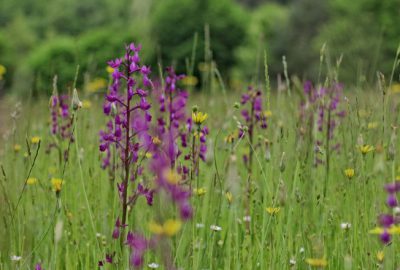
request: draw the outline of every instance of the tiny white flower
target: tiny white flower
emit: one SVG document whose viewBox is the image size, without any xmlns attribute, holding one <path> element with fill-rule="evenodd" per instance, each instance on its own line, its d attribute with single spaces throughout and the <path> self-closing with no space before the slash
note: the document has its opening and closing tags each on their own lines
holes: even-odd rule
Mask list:
<svg viewBox="0 0 400 270">
<path fill-rule="evenodd" d="M 216 225 L 211 225 L 210 228 L 211 230 L 216 231 L 221 231 L 222 229 L 222 228 Z"/>
<path fill-rule="evenodd" d="M 340 224 L 341 229 L 346 230 L 350 229 L 351 228 L 351 224 L 349 223 L 345 222 Z"/>
<path fill-rule="evenodd" d="M 196 226 L 196 228 L 204 228 L 204 224 L 200 223 L 197 223 Z"/>
<path fill-rule="evenodd" d="M 296 264 L 296 260 L 294 259 L 290 259 L 289 262 L 290 265 L 292 266 Z"/>
<path fill-rule="evenodd" d="M 251 216 L 244 216 L 243 219 L 243 221 L 248 222 L 252 221 L 251 220 Z"/>
<path fill-rule="evenodd" d="M 393 210 L 394 214 L 400 214 L 400 207 L 394 207 Z"/>
<path fill-rule="evenodd" d="M 301 247 L 299 251 L 300 253 L 304 253 L 305 251 L 304 247 Z"/>
<path fill-rule="evenodd" d="M 11 260 L 14 261 L 19 261 L 23 258 L 21 256 L 13 255 L 12 257 L 11 255 Z"/>
<path fill-rule="evenodd" d="M 99 238 L 101 237 L 101 233 L 96 233 L 96 237 Z"/>
<path fill-rule="evenodd" d="M 159 264 L 158 264 L 154 262 L 149 264 L 148 263 L 148 267 L 152 269 L 155 269 L 159 267 Z"/>
</svg>

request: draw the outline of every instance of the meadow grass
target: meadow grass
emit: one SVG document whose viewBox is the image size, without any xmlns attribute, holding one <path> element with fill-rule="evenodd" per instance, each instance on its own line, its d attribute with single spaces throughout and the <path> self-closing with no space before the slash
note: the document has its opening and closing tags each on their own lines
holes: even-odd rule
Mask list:
<svg viewBox="0 0 400 270">
<path fill-rule="evenodd" d="M 207 190 L 202 196 L 193 195 L 194 216 L 169 243 L 175 265 L 180 269 L 308 269 L 315 268 L 306 263 L 306 258 L 327 259 L 327 269 L 394 269 L 399 266 L 400 254 L 396 236 L 391 245 L 385 246 L 380 243 L 378 236 L 369 233 L 377 224 L 377 216 L 385 210 L 384 184 L 393 181 L 400 172 L 398 153 L 400 149 L 397 137 L 399 96 L 391 92 L 382 100 L 381 92 L 345 88 L 347 114 L 335 134 L 335 139 L 342 144 L 340 152 L 331 154 L 329 171 L 323 166 L 313 166 L 313 144 L 299 135 L 298 109 L 300 100 L 293 90 L 290 97 L 285 93 L 271 93 L 270 108 L 272 114 L 268 119 L 268 129 L 257 133 L 270 141 L 270 152 L 255 147 L 251 186 L 250 222 L 246 221 L 246 193 L 247 171 L 242 162 L 242 155 L 249 150 L 249 139 L 236 140 L 232 146 L 225 142 L 224 138 L 237 130 L 237 121 L 240 117 L 240 109 L 235 109 L 233 104 L 240 99 L 240 93 L 229 91 L 225 95 L 193 93 L 189 100 L 192 105 L 197 105 L 210 116 L 206 121 L 209 128 L 207 162 L 201 164 L 198 186 Z M 0 210 L 1 223 L 0 238 L 0 269 L 32 269 L 39 261 L 45 269 L 95 269 L 106 252 L 120 249 L 119 242 L 110 238 L 115 219 L 120 210 L 115 183 L 110 182 L 108 173 L 100 168 L 99 131 L 105 124 L 99 98 L 90 96 L 91 106 L 80 110 L 75 119 L 75 142 L 70 144 L 70 156 L 66 165 L 60 164 L 57 152 L 46 153 L 47 146 L 53 139 L 49 133 L 49 112 L 47 100 L 23 101 L 22 112 L 16 123 L 16 130 L 1 143 Z M 166 211 L 162 196 L 156 196 L 154 206 L 148 206 L 142 197 L 130 211 L 128 225 L 149 236 L 148 224 L 154 214 Z M 162 252 L 146 252 L 144 269 L 152 262 L 159 263 L 162 270 Z M 65 179 L 59 198 L 55 195 L 50 181 L 53 177 Z M 374 146 L 375 150 L 363 156 L 357 147 L 361 137 L 364 143 Z M 128 254 L 118 265 L 107 265 L 106 269 L 129 269 Z M 393 158 L 388 158 L 389 145 L 394 135 L 395 153 Z M 37 178 L 37 183 L 23 187 L 32 166 L 30 177 Z M 343 172 L 347 167 L 355 170 L 354 178 L 348 179 Z M 31 142 L 33 136 L 40 136 L 40 146 Z M 221 231 L 210 230 L 211 225 L 221 226 Z M 340 227 L 342 223 L 352 224 L 347 230 Z M 384 260 L 376 258 L 379 251 L 384 253 Z M 23 257 L 17 261 L 10 260 L 13 255 Z M 326 197 L 322 194 L 328 177 Z M 226 191 L 232 193 L 232 201 L 227 198 Z M 21 146 L 21 150 L 14 149 L 16 144 Z M 260 143 L 258 136 L 253 144 Z M 70 143 L 63 141 L 64 148 Z"/>
</svg>

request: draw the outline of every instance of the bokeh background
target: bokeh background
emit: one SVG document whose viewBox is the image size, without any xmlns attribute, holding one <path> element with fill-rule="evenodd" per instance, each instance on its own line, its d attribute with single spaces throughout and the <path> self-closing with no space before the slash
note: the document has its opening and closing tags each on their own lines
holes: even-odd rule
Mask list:
<svg viewBox="0 0 400 270">
<path fill-rule="evenodd" d="M 400 0 L 268 0 L 64 0 L 1 0 L 0 5 L 0 54 L 1 92 L 38 95 L 51 92 L 52 78 L 57 73 L 60 89 L 66 89 L 71 86 L 78 65 L 80 65 L 78 87 L 90 83 L 92 88 L 103 86 L 104 82 L 98 78 L 106 77 L 106 61 L 122 53 L 124 43 L 132 41 L 143 44 L 143 61 L 151 66 L 154 74 L 158 74 L 159 62 L 162 67 L 173 65 L 181 72 L 191 73 L 196 77 L 212 61 L 229 87 L 263 80 L 264 68 L 264 49 L 267 53 L 271 80 L 275 89 L 282 76 L 284 68 L 282 59 L 285 55 L 289 77 L 297 76 L 300 80 L 314 79 L 319 75 L 321 49 L 330 59 L 331 65 L 340 65 L 339 79 L 345 83 L 361 86 L 375 83 L 377 70 L 390 75 L 400 39 Z"/>
</svg>

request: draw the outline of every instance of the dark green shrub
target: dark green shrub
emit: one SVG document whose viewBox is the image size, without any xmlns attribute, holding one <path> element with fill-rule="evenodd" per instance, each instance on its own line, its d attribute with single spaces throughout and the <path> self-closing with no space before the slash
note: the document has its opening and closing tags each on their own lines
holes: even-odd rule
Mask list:
<svg viewBox="0 0 400 270">
<path fill-rule="evenodd" d="M 160 48 L 160 55 L 164 66 L 171 65 L 174 61 L 179 71 L 185 71 L 185 58 L 190 58 L 192 50 L 194 35 L 198 33 L 198 41 L 196 53 L 197 63 L 203 61 L 204 57 L 204 29 L 206 23 L 210 28 L 210 41 L 213 57 L 216 61 L 219 69 L 226 70 L 234 65 L 234 60 L 233 51 L 244 41 L 246 17 L 243 10 L 231 0 L 221 0 L 217 1 L 207 0 L 200 1 L 196 0 L 165 0 L 156 3 L 152 23 L 152 33 Z"/>
<path fill-rule="evenodd" d="M 65 37 L 57 37 L 56 39 L 50 40 L 33 50 L 28 59 L 27 64 L 32 72 L 34 73 L 35 79 L 34 91 L 40 93 L 51 93 L 52 89 L 52 79 L 56 73 L 57 74 L 60 89 L 64 89 L 67 86 L 71 86 L 74 79 L 76 68 L 78 63 L 77 58 L 78 52 L 78 48 L 74 39 Z"/>
</svg>

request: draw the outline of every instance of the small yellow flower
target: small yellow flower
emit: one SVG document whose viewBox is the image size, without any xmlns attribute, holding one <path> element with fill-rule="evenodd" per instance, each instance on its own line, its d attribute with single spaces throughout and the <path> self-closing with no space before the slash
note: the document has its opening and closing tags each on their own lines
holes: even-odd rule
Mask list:
<svg viewBox="0 0 400 270">
<path fill-rule="evenodd" d="M 400 226 L 392 226 L 387 230 L 389 234 L 396 235 L 400 234 Z M 382 234 L 384 232 L 384 228 L 380 227 L 376 227 L 372 229 L 368 232 L 371 234 Z"/>
<path fill-rule="evenodd" d="M 153 234 L 164 235 L 171 237 L 177 234 L 180 230 L 182 226 L 182 222 L 180 220 L 168 219 L 168 221 L 167 219 L 163 225 L 162 225 L 155 222 L 151 222 L 149 225 L 149 229 Z"/>
<path fill-rule="evenodd" d="M 108 67 L 107 65 L 106 70 L 108 74 L 112 74 L 114 72 L 114 68 L 113 68 L 109 66 Z"/>
<path fill-rule="evenodd" d="M 194 194 L 198 196 L 202 196 L 206 194 L 206 189 L 204 188 L 197 188 L 193 189 Z"/>
<path fill-rule="evenodd" d="M 264 112 L 264 117 L 268 118 L 272 116 L 272 111 L 268 110 L 267 110 L 265 111 Z"/>
<path fill-rule="evenodd" d="M 3 76 L 6 72 L 7 71 L 5 66 L 4 66 L 0 64 L 0 80 L 4 79 L 3 78 Z"/>
<path fill-rule="evenodd" d="M 98 91 L 107 87 L 107 81 L 105 79 L 101 78 L 95 78 L 94 80 L 88 83 L 86 88 L 89 92 L 94 93 Z"/>
<path fill-rule="evenodd" d="M 16 152 L 16 153 L 20 151 L 21 149 L 21 145 L 17 144 L 15 144 L 14 147 L 14 152 Z"/>
<path fill-rule="evenodd" d="M 355 170 L 352 168 L 348 168 L 344 170 L 344 172 L 345 176 L 349 179 L 353 178 L 355 174 Z"/>
<path fill-rule="evenodd" d="M 364 155 L 365 155 L 370 152 L 373 151 L 374 151 L 374 147 L 370 145 L 360 145 L 359 148 L 360 152 Z"/>
<path fill-rule="evenodd" d="M 82 103 L 82 108 L 85 109 L 90 109 L 92 105 L 91 101 L 87 100 L 83 100 Z"/>
<path fill-rule="evenodd" d="M 150 158 L 153 156 L 152 153 L 148 152 L 146 154 L 145 152 L 145 157 L 149 159 Z"/>
<path fill-rule="evenodd" d="M 163 226 L 164 234 L 171 237 L 179 232 L 182 226 L 182 222 L 179 220 L 168 219 L 164 224 Z"/>
<path fill-rule="evenodd" d="M 390 91 L 391 89 L 391 93 L 400 93 L 400 83 L 396 83 L 392 85 Z"/>
<path fill-rule="evenodd" d="M 150 221 L 149 228 L 150 232 L 154 233 L 152 234 L 156 234 L 160 235 L 163 234 L 163 226 L 153 221 L 151 223 Z"/>
<path fill-rule="evenodd" d="M 230 134 L 226 136 L 224 140 L 226 143 L 233 143 L 235 138 L 234 134 Z"/>
<path fill-rule="evenodd" d="M 161 143 L 161 139 L 160 141 L 159 137 L 156 136 L 152 138 L 152 143 L 156 145 L 160 145 Z"/>
<path fill-rule="evenodd" d="M 59 192 L 61 191 L 62 186 L 64 183 L 64 181 L 62 179 L 58 178 L 52 178 L 51 181 L 52 186 L 54 191 L 58 193 Z"/>
<path fill-rule="evenodd" d="M 177 184 L 178 184 L 181 179 L 181 177 L 175 170 L 169 169 L 164 174 L 164 176 L 168 183 L 176 185 Z"/>
<path fill-rule="evenodd" d="M 182 84 L 186 86 L 196 86 L 198 82 L 198 81 L 197 77 L 193 76 L 187 76 L 182 79 Z"/>
<path fill-rule="evenodd" d="M 328 264 L 326 259 L 324 258 L 319 259 L 317 258 L 308 258 L 304 261 L 307 261 L 305 262 L 311 266 L 318 267 L 324 268 L 323 267 L 327 266 L 327 264 Z"/>
<path fill-rule="evenodd" d="M 379 263 L 382 263 L 384 259 L 384 252 L 382 251 L 378 251 L 376 255 L 377 259 Z"/>
<path fill-rule="evenodd" d="M 38 182 L 37 178 L 33 177 L 31 177 L 27 179 L 26 183 L 29 185 L 33 185 L 37 183 Z"/>
<path fill-rule="evenodd" d="M 227 191 L 225 194 L 225 196 L 229 204 L 231 204 L 233 201 L 233 194 L 231 192 Z"/>
<path fill-rule="evenodd" d="M 31 143 L 34 144 L 38 144 L 41 140 L 42 139 L 38 136 L 33 136 L 31 139 Z"/>
<path fill-rule="evenodd" d="M 267 207 L 266 209 L 267 213 L 271 215 L 275 215 L 279 213 L 280 209 L 280 207 Z"/>
<path fill-rule="evenodd" d="M 208 117 L 208 114 L 207 113 L 199 112 L 192 112 L 192 119 L 194 123 L 199 125 L 203 123 Z"/>
<path fill-rule="evenodd" d="M 369 122 L 367 127 L 369 128 L 367 129 L 376 129 L 378 126 L 378 122 Z"/>
</svg>

